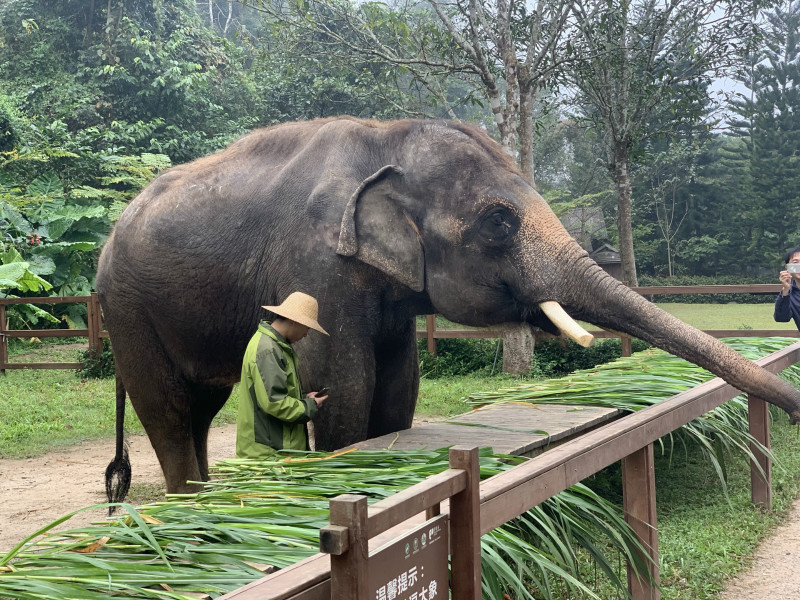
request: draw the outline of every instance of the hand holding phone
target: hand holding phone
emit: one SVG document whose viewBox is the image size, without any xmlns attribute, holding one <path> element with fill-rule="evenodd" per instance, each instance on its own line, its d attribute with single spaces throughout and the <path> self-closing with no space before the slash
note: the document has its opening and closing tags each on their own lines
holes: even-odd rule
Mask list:
<svg viewBox="0 0 800 600">
<path fill-rule="evenodd" d="M 330 391 L 330 387 L 323 387 L 323 388 L 315 393 L 316 397 L 318 397 L 327 396 Z"/>
</svg>

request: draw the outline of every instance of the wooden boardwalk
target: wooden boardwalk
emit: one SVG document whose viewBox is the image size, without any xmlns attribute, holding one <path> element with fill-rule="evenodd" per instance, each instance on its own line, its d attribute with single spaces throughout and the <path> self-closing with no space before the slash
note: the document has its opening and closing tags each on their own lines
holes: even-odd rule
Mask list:
<svg viewBox="0 0 800 600">
<path fill-rule="evenodd" d="M 385 449 L 435 449 L 458 445 L 489 446 L 497 453 L 533 456 L 551 447 L 608 422 L 619 416 L 622 412 L 616 409 L 528 404 L 515 402 L 489 405 L 445 420 L 421 423 L 409 429 L 360 442 L 349 447 L 372 450 Z"/>
</svg>

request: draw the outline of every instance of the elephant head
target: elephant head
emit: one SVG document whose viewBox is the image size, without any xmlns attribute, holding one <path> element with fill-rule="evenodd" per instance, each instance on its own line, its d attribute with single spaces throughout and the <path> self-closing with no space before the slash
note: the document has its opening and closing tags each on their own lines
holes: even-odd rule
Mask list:
<svg viewBox="0 0 800 600">
<path fill-rule="evenodd" d="M 699 365 L 729 382 L 734 387 L 762 398 L 786 410 L 793 424 L 800 419 L 800 391 L 749 361 L 723 343 L 664 312 L 602 270 L 570 236 L 550 208 L 494 142 L 481 131 L 464 125 L 424 122 L 396 142 L 390 162 L 379 167 L 356 188 L 343 212 L 337 252 L 371 265 L 412 290 L 426 293 L 437 312 L 452 321 L 473 326 L 487 326 L 511 322 L 526 322 L 551 333 L 576 326 L 565 315 L 637 337 Z"/>
</svg>

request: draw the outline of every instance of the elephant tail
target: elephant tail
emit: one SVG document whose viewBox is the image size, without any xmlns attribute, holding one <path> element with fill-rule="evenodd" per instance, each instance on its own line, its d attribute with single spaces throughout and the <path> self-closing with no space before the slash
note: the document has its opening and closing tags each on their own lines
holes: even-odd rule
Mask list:
<svg viewBox="0 0 800 600">
<path fill-rule="evenodd" d="M 130 487 L 132 470 L 124 437 L 124 425 L 126 390 L 118 372 L 115 377 L 116 391 L 116 456 L 109 464 L 106 470 L 105 477 L 106 494 L 109 503 L 118 503 L 124 500 Z M 109 506 L 109 516 L 113 514 L 116 506 Z"/>
</svg>

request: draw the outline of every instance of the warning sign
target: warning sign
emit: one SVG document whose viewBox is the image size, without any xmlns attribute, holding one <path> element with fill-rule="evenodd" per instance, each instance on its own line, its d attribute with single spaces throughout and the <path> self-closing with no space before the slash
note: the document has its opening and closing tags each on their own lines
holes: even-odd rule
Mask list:
<svg viewBox="0 0 800 600">
<path fill-rule="evenodd" d="M 374 551 L 369 558 L 370 589 L 374 600 L 433 600 L 438 598 L 447 600 L 449 596 L 448 569 L 448 524 L 447 515 L 440 515 L 428 521 L 404 536 Z"/>
</svg>

